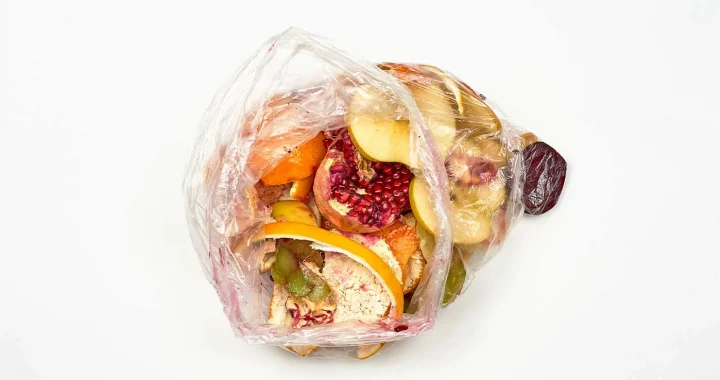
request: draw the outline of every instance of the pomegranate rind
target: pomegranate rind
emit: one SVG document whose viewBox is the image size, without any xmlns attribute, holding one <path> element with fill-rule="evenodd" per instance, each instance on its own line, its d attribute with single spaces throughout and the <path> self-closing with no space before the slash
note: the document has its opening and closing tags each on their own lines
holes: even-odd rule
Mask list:
<svg viewBox="0 0 720 380">
<path fill-rule="evenodd" d="M 391 163 L 366 160 L 359 152 L 347 130 L 342 130 L 338 136 L 328 136 L 326 143 L 328 147 L 328 153 L 318 169 L 313 186 L 313 192 L 320 214 L 337 228 L 345 232 L 366 233 L 375 232 L 392 225 L 403 212 L 409 209 L 408 187 L 413 175 L 409 168 L 401 163 Z"/>
<path fill-rule="evenodd" d="M 381 227 L 364 224 L 356 217 L 347 215 L 347 211 L 337 210 L 330 204 L 330 173 L 329 169 L 340 157 L 334 152 L 330 152 L 321 164 L 316 174 L 313 187 L 313 192 L 318 210 L 323 217 L 338 229 L 349 232 L 366 233 L 378 231 Z"/>
</svg>

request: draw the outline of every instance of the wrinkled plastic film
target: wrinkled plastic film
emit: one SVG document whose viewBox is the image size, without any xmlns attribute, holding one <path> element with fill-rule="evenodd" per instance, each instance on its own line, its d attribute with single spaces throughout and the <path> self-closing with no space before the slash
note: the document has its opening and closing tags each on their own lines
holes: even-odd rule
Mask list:
<svg viewBox="0 0 720 380">
<path fill-rule="evenodd" d="M 306 346 L 314 357 L 352 357 L 357 346 L 390 342 L 410 337 L 432 328 L 441 308 L 467 289 L 476 272 L 499 251 L 510 230 L 523 213 L 523 188 L 526 170 L 521 152 L 538 138 L 510 122 L 490 101 L 452 74 L 430 65 L 383 63 L 375 65 L 352 56 L 319 38 L 294 27 L 270 39 L 249 59 L 218 92 L 202 119 L 199 136 L 188 164 L 184 182 L 189 230 L 205 274 L 215 289 L 234 332 L 251 343 L 285 346 L 295 352 Z M 290 152 L 282 147 L 297 147 L 323 133 L 343 129 L 358 115 L 409 121 L 409 166 L 416 178 L 426 183 L 434 221 L 432 234 L 418 227 L 421 249 L 427 263 L 407 309 L 400 319 L 386 318 L 370 322 L 352 321 L 317 325 L 295 329 L 268 323 L 273 282 L 269 275 L 258 270 L 267 251 L 261 230 L 270 218 L 269 206 L 260 200 L 253 187 Z"/>
<path fill-rule="evenodd" d="M 390 341 L 418 334 L 432 326 L 440 304 L 444 272 L 449 254 L 449 229 L 440 230 L 431 271 L 422 279 L 423 291 L 416 294 L 424 300 L 417 313 L 391 323 L 405 325 L 407 329 L 397 332 L 388 327 L 388 321 L 374 324 L 342 323 L 310 327 L 297 330 L 267 324 L 269 298 L 272 286 L 268 277 L 257 271 L 262 255 L 261 244 L 252 240 L 260 231 L 266 212 L 246 190 L 252 187 L 263 173 L 272 168 L 283 157 L 270 149 L 260 155 L 262 162 L 248 157 L 251 150 L 262 150 L 264 143 L 280 138 L 292 145 L 299 145 L 322 131 L 342 127 L 348 100 L 359 87 L 369 87 L 385 93 L 395 102 L 399 112 L 411 120 L 415 138 L 411 139 L 412 154 L 416 162 L 416 175 L 421 175 L 437 188 L 436 201 L 438 215 L 447 215 L 445 186 L 447 182 L 423 120 L 406 89 L 372 64 L 354 59 L 323 41 L 302 31 L 292 29 L 268 41 L 236 74 L 229 84 L 219 92 L 206 113 L 201 124 L 201 132 L 186 173 L 185 188 L 191 234 L 206 274 L 218 293 L 226 314 L 237 334 L 254 343 L 289 344 L 353 345 Z M 278 117 L 274 114 L 285 112 L 288 117 Z M 282 102 L 288 103 L 283 109 Z"/>
</svg>

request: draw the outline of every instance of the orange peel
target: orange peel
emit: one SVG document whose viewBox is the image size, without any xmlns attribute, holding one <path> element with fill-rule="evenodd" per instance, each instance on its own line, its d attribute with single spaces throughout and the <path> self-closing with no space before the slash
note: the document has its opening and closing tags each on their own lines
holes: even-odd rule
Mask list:
<svg viewBox="0 0 720 380">
<path fill-rule="evenodd" d="M 326 153 L 323 134 L 319 133 L 308 141 L 291 150 L 272 170 L 261 177 L 261 181 L 266 185 L 279 185 L 288 183 L 311 176 L 316 171 L 318 166 L 323 159 Z M 266 160 L 266 157 L 262 157 L 262 150 L 251 152 L 251 161 L 262 160 Z M 282 145 L 279 145 L 285 140 L 279 140 L 275 149 L 282 149 Z"/>
</svg>

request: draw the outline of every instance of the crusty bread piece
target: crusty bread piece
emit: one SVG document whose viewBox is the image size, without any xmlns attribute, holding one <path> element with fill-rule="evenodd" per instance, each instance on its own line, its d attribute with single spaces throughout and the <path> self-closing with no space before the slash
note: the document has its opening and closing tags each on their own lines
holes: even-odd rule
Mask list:
<svg viewBox="0 0 720 380">
<path fill-rule="evenodd" d="M 407 264 L 407 268 L 406 277 L 403 286 L 404 290 L 404 294 L 407 294 L 415 290 L 415 289 L 419 283 L 425 269 L 426 262 L 422 253 L 420 250 L 417 250 L 410 258 Z"/>
<path fill-rule="evenodd" d="M 367 268 L 344 254 L 333 252 L 325 252 L 325 265 L 322 271 L 323 277 L 332 291 L 337 303 L 334 318 L 335 322 L 354 320 L 359 321 L 374 321 L 385 316 L 390 306 L 390 296 L 384 290 L 383 286 L 374 274 Z"/>
<path fill-rule="evenodd" d="M 283 194 L 289 190 L 292 185 L 292 183 L 285 184 L 281 185 L 276 185 L 268 186 L 259 181 L 254 187 L 258 197 L 261 202 L 267 205 L 271 205 L 279 201 Z"/>
<path fill-rule="evenodd" d="M 289 298 L 289 294 L 284 286 L 276 284 L 274 286 L 270 304 L 270 310 L 268 323 L 271 324 L 288 326 L 292 324 L 292 318 L 286 307 L 287 302 Z M 283 347 L 290 351 L 302 357 L 305 357 L 316 351 L 320 347 L 313 345 L 292 345 Z"/>
<path fill-rule="evenodd" d="M 370 235 L 378 237 L 386 242 L 395 258 L 399 264 L 402 274 L 401 283 L 407 277 L 407 265 L 410 257 L 418 251 L 419 247 L 419 243 L 416 231 L 415 220 L 405 217 L 401 217 L 396 223 L 379 231 L 373 233 Z"/>
<path fill-rule="evenodd" d="M 263 258 L 260 263 L 260 273 L 270 270 L 276 259 L 276 243 L 275 239 L 266 239 L 264 243 L 263 250 L 264 254 Z"/>
<path fill-rule="evenodd" d="M 325 300 L 318 302 L 311 301 L 305 297 L 296 297 L 289 293 L 285 285 L 274 284 L 273 293 L 271 297 L 268 323 L 278 325 L 291 326 L 294 328 L 298 328 L 309 325 L 328 323 L 332 321 L 336 306 L 336 301 L 332 294 Z M 311 275 L 323 277 L 316 264 L 309 262 L 302 262 L 300 265 L 306 276 Z"/>
<path fill-rule="evenodd" d="M 282 326 L 289 326 L 292 320 L 286 307 L 286 303 L 288 299 L 289 294 L 285 286 L 276 283 L 273 288 L 273 292 L 271 296 L 268 323 L 270 324 Z"/>
<path fill-rule="evenodd" d="M 344 235 L 368 248 L 376 254 L 388 265 L 398 281 L 403 282 L 403 269 L 387 241 L 380 237 L 369 234 L 350 233 Z M 340 233 L 337 229 L 332 231 Z"/>
</svg>

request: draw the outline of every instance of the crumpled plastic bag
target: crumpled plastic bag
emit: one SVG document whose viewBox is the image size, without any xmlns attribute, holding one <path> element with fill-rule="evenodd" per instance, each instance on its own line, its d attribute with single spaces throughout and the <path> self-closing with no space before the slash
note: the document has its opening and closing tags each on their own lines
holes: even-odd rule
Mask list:
<svg viewBox="0 0 720 380">
<path fill-rule="evenodd" d="M 251 343 L 283 346 L 296 352 L 304 347 L 315 356 L 354 356 L 356 347 L 396 341 L 419 334 L 432 328 L 442 306 L 450 302 L 467 287 L 474 274 L 501 246 L 509 230 L 523 212 L 524 163 L 521 152 L 535 137 L 505 120 L 491 103 L 457 78 L 434 67 L 423 65 L 374 64 L 350 55 L 318 37 L 292 27 L 267 41 L 232 77 L 218 92 L 204 115 L 183 183 L 190 234 L 206 276 L 216 290 L 226 315 L 235 333 Z M 338 131 L 347 126 L 351 114 L 376 115 L 409 121 L 408 165 L 417 179 L 427 184 L 428 205 L 435 216 L 434 233 L 421 236 L 421 245 L 427 264 L 404 314 L 399 318 L 386 317 L 372 323 L 352 321 L 297 328 L 268 324 L 269 305 L 273 287 L 272 277 L 258 270 L 267 252 L 261 233 L 270 211 L 253 189 L 261 177 L 271 171 L 291 151 L 280 147 L 296 147 L 327 131 Z M 484 221 L 481 232 L 459 234 L 454 225 L 476 227 L 478 217 Z M 492 157 L 475 166 L 478 149 L 493 152 Z M 486 194 L 489 184 L 497 185 L 491 196 Z"/>
</svg>

